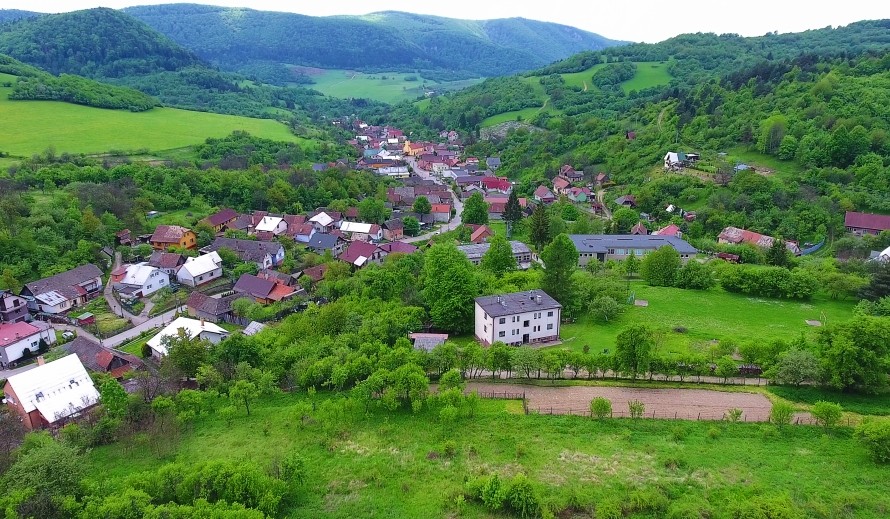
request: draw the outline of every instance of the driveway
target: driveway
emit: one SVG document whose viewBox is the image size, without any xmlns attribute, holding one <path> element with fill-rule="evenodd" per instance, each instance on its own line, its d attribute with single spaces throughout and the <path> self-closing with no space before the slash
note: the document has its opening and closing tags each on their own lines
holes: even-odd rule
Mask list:
<svg viewBox="0 0 890 519">
<path fill-rule="evenodd" d="M 37 367 L 37 362 L 32 363 L 18 368 L 7 370 L 0 370 L 0 380 L 5 380 L 12 376 L 32 369 Z"/>
</svg>

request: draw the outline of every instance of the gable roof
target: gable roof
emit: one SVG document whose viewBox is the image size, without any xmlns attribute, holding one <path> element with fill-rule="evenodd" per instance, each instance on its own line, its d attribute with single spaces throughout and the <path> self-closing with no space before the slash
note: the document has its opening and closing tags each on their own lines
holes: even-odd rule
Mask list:
<svg viewBox="0 0 890 519">
<path fill-rule="evenodd" d="M 339 259 L 357 266 L 362 266 L 372 257 L 379 247 L 376 244 L 365 242 L 356 241 L 351 243 Z"/>
<path fill-rule="evenodd" d="M 323 211 L 311 217 L 309 221 L 317 223 L 322 226 L 326 227 L 330 225 L 336 221 L 333 217 L 325 212 Z"/>
<path fill-rule="evenodd" d="M 505 177 L 495 177 L 482 177 L 481 180 L 482 185 L 487 189 L 494 190 L 508 191 L 511 187 L 510 181 Z"/>
<path fill-rule="evenodd" d="M 270 216 L 266 215 L 268 216 L 263 216 L 261 220 L 255 226 L 255 230 L 259 232 L 274 232 L 277 228 L 280 223 L 283 222 L 283 218 L 279 217 Z"/>
<path fill-rule="evenodd" d="M 420 349 L 428 352 L 433 350 L 437 346 L 443 344 L 448 339 L 449 335 L 447 334 L 423 333 L 410 333 L 409 337 L 413 342 L 413 347 L 416 349 Z"/>
<path fill-rule="evenodd" d="M 147 262 L 131 265 L 126 269 L 126 273 L 119 283 L 130 285 L 136 285 L 141 286 L 156 272 L 160 270 L 156 267 L 150 266 Z"/>
<path fill-rule="evenodd" d="M 392 231 L 401 230 L 405 227 L 401 218 L 397 218 L 385 221 L 383 225 L 384 228 Z"/>
<path fill-rule="evenodd" d="M 295 236 L 308 236 L 312 235 L 315 231 L 314 226 L 310 223 L 302 223 L 291 227 L 289 227 L 288 234 Z"/>
<path fill-rule="evenodd" d="M 198 257 L 188 257 L 180 269 L 187 272 L 193 278 L 213 271 L 221 267 L 222 261 L 219 255 L 215 250 L 211 252 Z"/>
<path fill-rule="evenodd" d="M 147 262 L 149 266 L 165 269 L 174 269 L 185 262 L 185 257 L 181 254 L 159 251 L 154 251 Z"/>
<path fill-rule="evenodd" d="M 308 268 L 303 270 L 302 274 L 308 277 L 314 281 L 314 282 L 318 282 L 322 280 L 329 267 L 329 264 L 321 264 L 316 266 Z"/>
<path fill-rule="evenodd" d="M 648 229 L 644 226 L 642 222 L 638 222 L 631 230 L 631 234 L 636 235 L 648 235 Z"/>
<path fill-rule="evenodd" d="M 251 321 L 248 325 L 242 332 L 245 336 L 251 336 L 255 335 L 259 333 L 267 327 L 267 325 L 260 323 L 256 321 Z"/>
<path fill-rule="evenodd" d="M 256 298 L 265 299 L 269 297 L 276 284 L 272 281 L 249 274 L 245 273 L 237 281 L 233 288 L 237 292 L 247 294 Z"/>
<path fill-rule="evenodd" d="M 867 213 L 853 212 L 845 212 L 845 227 L 859 228 L 873 230 L 877 231 L 890 230 L 890 215 L 883 215 Z"/>
<path fill-rule="evenodd" d="M 334 234 L 320 233 L 314 233 L 307 246 L 314 249 L 329 250 L 333 250 L 337 245 L 338 241 L 342 240 L 342 238 Z"/>
<path fill-rule="evenodd" d="M 188 307 L 200 312 L 219 317 L 231 312 L 232 310 L 232 303 L 243 296 L 240 294 L 233 294 L 218 298 L 212 297 L 197 291 L 190 293 L 186 303 Z"/>
<path fill-rule="evenodd" d="M 679 227 L 675 224 L 672 223 L 654 232 L 653 235 L 668 236 L 680 236 L 681 232 Z"/>
<path fill-rule="evenodd" d="M 230 335 L 228 331 L 213 323 L 184 317 L 178 317 L 147 342 L 148 346 L 162 355 L 167 355 L 167 348 L 163 344 L 163 337 L 175 337 L 180 329 L 184 330 L 191 338 L 195 338 L 206 332 L 227 336 Z"/>
<path fill-rule="evenodd" d="M 218 237 L 213 243 L 201 250 L 208 251 L 217 251 L 221 248 L 228 248 L 237 254 L 243 261 L 258 262 L 262 262 L 267 254 L 274 257 L 282 250 L 282 245 L 274 241 L 269 241 L 249 240 Z"/>
<path fill-rule="evenodd" d="M 447 204 L 431 204 L 431 213 L 445 213 L 450 214 L 451 210 L 451 206 Z"/>
<path fill-rule="evenodd" d="M 120 359 L 120 363 L 124 364 L 130 369 L 139 367 L 143 362 L 133 355 L 123 353 L 104 347 L 97 343 L 83 336 L 79 336 L 62 347 L 70 353 L 75 354 L 86 369 L 96 372 L 108 372 L 114 358 Z"/>
<path fill-rule="evenodd" d="M 491 236 L 493 233 L 489 227 L 485 225 L 480 225 L 471 235 L 470 241 L 474 243 L 478 242 L 478 241 L 487 236 Z"/>
<path fill-rule="evenodd" d="M 627 204 L 636 205 L 636 200 L 634 195 L 625 195 L 618 197 L 614 202 L 619 205 L 623 205 Z"/>
<path fill-rule="evenodd" d="M 629 248 L 653 250 L 665 246 L 671 246 L 681 254 L 695 254 L 699 252 L 687 242 L 677 237 L 652 235 L 635 235 L 625 234 L 623 235 L 569 235 L 579 253 L 597 253 L 606 254 L 610 248 Z"/>
<path fill-rule="evenodd" d="M 98 267 L 92 264 L 86 264 L 65 272 L 61 273 L 29 283 L 24 284 L 28 291 L 35 297 L 53 292 L 57 293 L 62 299 L 74 299 L 86 292 L 78 286 L 98 277 L 101 278 L 102 272 Z"/>
<path fill-rule="evenodd" d="M 534 196 L 541 199 L 548 198 L 556 198 L 552 192 L 548 187 L 544 185 L 540 185 L 534 192 Z"/>
<path fill-rule="evenodd" d="M 773 244 L 775 238 L 752 231 L 751 231 L 730 226 L 725 228 L 718 236 L 718 240 L 722 240 L 726 242 L 735 244 L 746 243 L 758 246 L 764 248 L 770 248 Z M 799 246 L 794 241 L 785 241 L 786 248 L 794 254 L 800 254 Z"/>
<path fill-rule="evenodd" d="M 417 251 L 419 249 L 417 247 L 409 243 L 400 241 L 395 241 L 397 242 L 393 242 L 380 245 L 380 248 L 384 251 L 390 254 L 395 253 L 411 254 Z"/>
<path fill-rule="evenodd" d="M 181 226 L 171 225 L 159 225 L 156 228 L 150 239 L 151 242 L 166 243 L 171 243 L 178 244 L 185 235 L 190 232 L 190 229 Z"/>
<path fill-rule="evenodd" d="M 219 211 L 215 213 L 210 215 L 205 219 L 210 225 L 215 227 L 226 223 L 238 217 L 238 213 L 232 209 L 228 208 L 224 208 Z"/>
<path fill-rule="evenodd" d="M 37 327 L 29 323 L 22 321 L 18 322 L 12 323 L 0 323 L 0 347 L 5 347 L 29 336 L 40 333 L 41 330 Z"/>
<path fill-rule="evenodd" d="M 562 177 L 556 177 L 553 181 L 553 185 L 555 189 L 563 189 L 571 185 L 571 184 L 566 178 Z"/>
<path fill-rule="evenodd" d="M 50 423 L 54 423 L 93 405 L 99 402 L 99 394 L 85 368 L 76 355 L 69 355 L 64 357 L 10 377 L 7 381 L 14 391 L 23 410 L 28 413 L 37 410 Z"/>
<path fill-rule="evenodd" d="M 340 227 L 340 231 L 347 233 L 359 233 L 368 234 L 373 232 L 374 224 L 355 222 L 343 221 Z"/>
</svg>

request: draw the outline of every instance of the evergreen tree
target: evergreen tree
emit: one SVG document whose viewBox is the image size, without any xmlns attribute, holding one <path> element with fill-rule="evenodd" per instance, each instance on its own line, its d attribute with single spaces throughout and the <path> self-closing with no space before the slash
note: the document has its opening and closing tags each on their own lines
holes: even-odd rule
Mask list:
<svg viewBox="0 0 890 519">
<path fill-rule="evenodd" d="M 876 301 L 882 298 L 890 295 L 890 262 L 882 262 L 879 268 L 874 274 L 870 283 L 861 291 L 861 297 L 871 301 Z"/>
<path fill-rule="evenodd" d="M 507 225 L 508 234 L 511 236 L 513 225 L 522 219 L 522 210 L 515 190 L 511 190 L 504 212 L 502 213 L 502 217 Z"/>
<path fill-rule="evenodd" d="M 789 266 L 789 253 L 784 240 L 775 237 L 772 244 L 766 254 L 767 263 L 774 266 L 785 267 Z"/>
<path fill-rule="evenodd" d="M 575 285 L 571 280 L 572 275 L 576 268 L 578 263 L 579 254 L 574 244 L 566 234 L 560 234 L 548 245 L 543 250 L 541 257 L 545 264 L 544 273 L 542 279 L 542 289 L 566 308 L 573 307 L 575 291 Z"/>
<path fill-rule="evenodd" d="M 490 245 L 489 249 L 482 258 L 481 264 L 482 268 L 487 270 L 499 277 L 506 273 L 516 270 L 517 264 L 510 244 L 502 235 L 493 235 L 489 241 Z"/>
<path fill-rule="evenodd" d="M 472 195 L 467 201 L 464 206 L 462 214 L 462 223 L 481 225 L 488 223 L 488 205 L 481 194 L 477 192 Z"/>
<path fill-rule="evenodd" d="M 536 249 L 540 251 L 549 241 L 550 233 L 550 229 L 549 214 L 546 207 L 540 203 L 535 209 L 530 219 L 530 239 Z"/>
</svg>

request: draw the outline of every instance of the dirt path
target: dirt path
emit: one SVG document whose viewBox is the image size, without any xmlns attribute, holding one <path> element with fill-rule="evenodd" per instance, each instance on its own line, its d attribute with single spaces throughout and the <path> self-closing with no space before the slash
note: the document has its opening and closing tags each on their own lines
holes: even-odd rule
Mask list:
<svg viewBox="0 0 890 519">
<path fill-rule="evenodd" d="M 613 417 L 628 416 L 628 402 L 635 399 L 645 404 L 645 417 L 698 420 L 696 419 L 718 420 L 723 418 L 727 410 L 737 407 L 743 411 L 741 421 L 767 421 L 771 408 L 771 403 L 764 395 L 756 393 L 728 392 L 700 389 L 661 389 L 585 386 L 551 387 L 528 386 L 517 384 L 493 384 L 470 382 L 467 389 L 481 392 L 522 393 L 526 395 L 529 411 L 547 414 L 589 414 L 589 402 L 596 397 L 603 397 L 612 401 Z"/>
<path fill-rule="evenodd" d="M 659 130 L 661 130 L 663 118 L 666 110 L 668 108 L 663 108 L 660 112 L 657 119 L 657 125 Z"/>
<path fill-rule="evenodd" d="M 583 90 L 581 90 L 585 92 L 588 91 L 588 85 L 585 80 L 584 82 L 583 80 Z"/>
</svg>

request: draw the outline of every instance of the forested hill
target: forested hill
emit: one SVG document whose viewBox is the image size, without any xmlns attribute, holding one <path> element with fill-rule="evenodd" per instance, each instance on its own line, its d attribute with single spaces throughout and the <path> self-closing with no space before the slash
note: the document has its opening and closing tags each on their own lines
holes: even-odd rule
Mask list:
<svg viewBox="0 0 890 519">
<path fill-rule="evenodd" d="M 202 63 L 198 57 L 129 15 L 111 9 L 100 8 L 61 14 L 36 16 L 0 25 L 0 52 L 55 74 L 68 73 L 92 77 L 114 78 L 134 75 L 177 70 Z"/>
<path fill-rule="evenodd" d="M 39 13 L 14 9 L 0 9 L 0 23 L 1 23 L 39 16 L 42 13 Z"/>
<path fill-rule="evenodd" d="M 187 4 L 129 7 L 125 12 L 143 21 L 205 59 L 233 69 L 250 62 L 271 62 L 331 68 L 348 68 L 366 70 L 401 70 L 436 69 L 490 76 L 514 73 L 534 68 L 583 50 L 598 49 L 622 43 L 571 27 L 522 19 L 471 21 L 395 12 L 385 12 L 362 16 L 313 17 L 294 14 Z"/>
<path fill-rule="evenodd" d="M 734 34 L 697 33 L 680 35 L 655 44 L 634 44 L 595 51 L 582 52 L 527 75 L 540 76 L 559 73 L 580 72 L 606 60 L 615 61 L 653 62 L 670 61 L 672 76 L 696 81 L 710 78 L 717 74 L 726 74 L 763 61 L 792 59 L 803 54 L 846 57 L 855 56 L 869 50 L 878 50 L 890 46 L 890 19 L 862 21 L 835 28 L 830 27 L 796 33 L 775 34 L 771 33 L 757 37 L 744 37 Z"/>
</svg>

